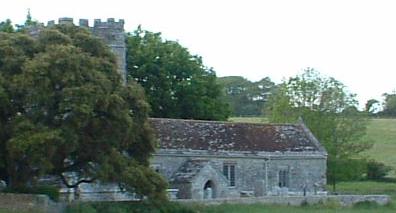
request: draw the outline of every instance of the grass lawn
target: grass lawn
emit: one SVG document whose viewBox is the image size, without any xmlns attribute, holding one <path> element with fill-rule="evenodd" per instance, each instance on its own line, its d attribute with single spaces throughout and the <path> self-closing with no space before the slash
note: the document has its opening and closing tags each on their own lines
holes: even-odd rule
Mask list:
<svg viewBox="0 0 396 213">
<path fill-rule="evenodd" d="M 341 194 L 384 194 L 389 195 L 391 196 L 393 201 L 396 202 L 396 183 L 394 182 L 386 182 L 364 181 L 357 181 L 355 182 L 343 182 L 337 183 L 336 187 L 336 191 Z M 328 185 L 327 187 L 329 192 L 332 191 L 332 186 Z"/>
<path fill-rule="evenodd" d="M 193 207 L 197 212 L 208 213 L 286 213 L 304 213 L 308 212 L 332 213 L 336 212 L 339 213 L 377 212 L 396 212 L 396 208 L 392 205 L 388 206 L 378 206 L 370 204 L 366 205 L 351 207 L 341 207 L 337 205 L 333 205 L 331 204 L 327 206 L 323 205 L 318 205 L 298 207 L 288 206 L 272 206 L 260 204 L 252 204 L 248 205 L 236 204 L 222 204 L 222 205 L 206 207 L 207 208 L 199 207 Z"/>
<path fill-rule="evenodd" d="M 275 205 L 253 204 L 226 204 L 206 206 L 199 204 L 183 204 L 171 203 L 165 204 L 159 207 L 148 206 L 143 204 L 108 202 L 98 203 L 93 204 L 87 203 L 79 205 L 80 204 L 75 205 L 66 211 L 68 213 L 110 213 L 124 213 L 128 212 L 151 213 L 281 213 L 285 212 L 289 213 L 320 212 L 338 212 L 342 213 L 372 212 L 396 212 L 396 207 L 392 204 L 385 206 L 381 206 L 371 203 L 364 203 L 351 207 L 342 207 L 336 203 L 321 204 L 302 206 L 283 206 Z"/>
<path fill-rule="evenodd" d="M 364 152 L 372 158 L 376 160 L 384 163 L 394 168 L 394 169 L 390 176 L 396 177 L 396 172 L 395 174 L 396 166 L 396 119 L 372 119 L 369 124 L 367 134 L 368 139 L 374 141 L 374 146 L 369 150 Z"/>
</svg>

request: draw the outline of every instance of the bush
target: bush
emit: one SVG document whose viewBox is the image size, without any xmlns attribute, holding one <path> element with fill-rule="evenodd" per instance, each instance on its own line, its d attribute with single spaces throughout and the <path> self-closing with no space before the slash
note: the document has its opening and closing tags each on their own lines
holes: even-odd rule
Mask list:
<svg viewBox="0 0 396 213">
<path fill-rule="evenodd" d="M 364 179 L 365 175 L 366 175 L 367 169 L 366 170 L 367 164 L 366 159 L 356 159 L 347 158 L 343 159 L 338 159 L 336 160 L 332 159 L 328 159 L 328 167 L 334 168 L 332 170 L 328 170 L 328 175 L 327 177 L 330 184 L 334 179 L 335 178 L 337 182 L 342 181 L 358 181 Z"/>
<path fill-rule="evenodd" d="M 69 206 L 68 207 L 65 212 L 66 213 L 97 213 L 97 211 L 91 206 L 93 205 L 87 204 L 78 204 Z"/>
<path fill-rule="evenodd" d="M 162 205 L 161 209 L 160 207 L 160 212 L 163 213 L 192 213 L 196 212 L 191 208 L 177 203 L 172 202 L 168 202 L 166 205 Z"/>
<path fill-rule="evenodd" d="M 26 187 L 10 188 L 6 188 L 2 191 L 5 193 L 14 193 L 33 194 L 42 194 L 46 195 L 51 199 L 54 201 L 58 201 L 59 199 L 59 190 L 57 187 L 51 186 L 35 186 L 33 187 Z"/>
<path fill-rule="evenodd" d="M 67 208 L 67 213 L 83 213 L 87 212 L 92 213 L 194 213 L 195 211 L 191 208 L 177 203 L 171 202 L 162 203 L 161 205 L 157 205 L 149 203 L 141 202 L 94 202 L 96 203 L 91 203 L 71 205 Z"/>
<path fill-rule="evenodd" d="M 384 163 L 378 162 L 374 160 L 370 160 L 367 164 L 367 179 L 372 180 L 380 180 L 384 179 L 387 174 L 391 171 L 391 167 L 385 165 Z"/>
<path fill-rule="evenodd" d="M 353 205 L 354 208 L 365 209 L 371 209 L 378 208 L 379 205 L 375 202 L 373 201 L 360 201 L 362 202 L 358 202 Z"/>
</svg>

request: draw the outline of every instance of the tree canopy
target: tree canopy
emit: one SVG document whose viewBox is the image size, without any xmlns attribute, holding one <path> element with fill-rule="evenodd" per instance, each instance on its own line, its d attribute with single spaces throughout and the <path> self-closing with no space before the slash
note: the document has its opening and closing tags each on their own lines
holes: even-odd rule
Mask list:
<svg viewBox="0 0 396 213">
<path fill-rule="evenodd" d="M 0 22 L 0 32 L 6 32 L 10 33 L 14 32 L 14 28 L 10 19 L 8 19 L 5 21 Z"/>
<path fill-rule="evenodd" d="M 268 100 L 268 98 L 275 88 L 275 83 L 272 82 L 270 78 L 266 77 L 256 82 L 252 82 L 240 76 L 228 76 L 226 77 L 222 77 L 218 79 L 219 84 L 222 85 L 224 92 L 224 99 L 229 105 L 233 116 L 259 116 L 263 114 L 263 109 L 265 105 Z"/>
<path fill-rule="evenodd" d="M 114 56 L 102 41 L 94 37 L 87 31 L 81 28 L 65 25 L 61 25 L 43 30 L 36 39 L 24 33 L 0 33 L 0 178 L 5 180 L 10 187 L 34 184 L 42 175 L 57 175 L 68 187 L 74 187 L 79 184 L 96 180 L 116 182 L 137 193 L 151 197 L 163 197 L 166 183 L 157 173 L 150 169 L 148 160 L 155 147 L 152 131 L 147 121 L 149 106 L 145 100 L 143 89 L 132 81 L 124 85 L 116 69 Z M 66 178 L 70 174 L 74 174 L 78 179 L 72 182 Z"/>
<path fill-rule="evenodd" d="M 383 115 L 392 117 L 396 117 L 396 92 L 392 92 L 394 93 L 386 93 L 384 94 L 385 100 L 383 106 L 383 111 L 380 113 Z"/>
<path fill-rule="evenodd" d="M 343 175 L 337 168 L 341 166 L 332 163 L 341 160 L 344 162 L 370 147 L 371 143 L 363 139 L 366 132 L 366 127 L 367 123 L 365 117 L 356 108 L 357 102 L 354 94 L 349 93 L 344 85 L 333 78 L 324 77 L 318 72 L 308 67 L 303 74 L 292 78 L 282 84 L 271 98 L 270 105 L 268 108 L 270 121 L 275 122 L 295 122 L 300 116 L 313 133 L 325 146 L 329 155 L 328 174 L 330 179 L 334 179 L 336 175 Z"/>
<path fill-rule="evenodd" d="M 201 57 L 190 54 L 188 50 L 175 41 L 164 41 L 161 37 L 161 33 L 155 33 L 143 30 L 140 27 L 132 33 L 128 35 L 127 42 L 128 51 L 127 58 L 128 76 L 142 85 L 145 90 L 148 101 L 151 106 L 151 116 L 156 117 L 193 119 L 218 120 L 223 120 L 227 119 L 229 112 L 228 107 L 221 98 L 222 93 L 221 88 L 216 82 L 216 75 L 213 69 L 204 66 Z"/>
</svg>

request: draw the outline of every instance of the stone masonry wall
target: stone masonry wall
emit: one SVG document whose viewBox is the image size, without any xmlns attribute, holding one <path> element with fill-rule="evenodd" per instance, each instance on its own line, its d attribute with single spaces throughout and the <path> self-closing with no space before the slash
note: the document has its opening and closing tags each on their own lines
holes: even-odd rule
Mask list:
<svg viewBox="0 0 396 213">
<path fill-rule="evenodd" d="M 239 157 L 215 155 L 194 155 L 193 153 L 165 154 L 160 151 L 159 154 L 155 154 L 152 162 L 168 180 L 176 170 L 186 161 L 190 159 L 195 159 L 210 160 L 212 167 L 222 173 L 224 163 L 228 163 L 235 164 L 236 168 L 235 172 L 236 186 L 232 187 L 239 192 L 250 192 L 256 196 L 285 194 L 303 194 L 304 188 L 305 187 L 306 194 L 314 194 L 323 191 L 326 183 L 326 157 L 322 155 L 303 154 L 296 156 L 280 155 L 270 155 L 263 157 L 251 157 L 247 156 Z M 279 170 L 287 170 L 289 175 L 289 187 L 280 189 L 278 186 Z"/>
</svg>

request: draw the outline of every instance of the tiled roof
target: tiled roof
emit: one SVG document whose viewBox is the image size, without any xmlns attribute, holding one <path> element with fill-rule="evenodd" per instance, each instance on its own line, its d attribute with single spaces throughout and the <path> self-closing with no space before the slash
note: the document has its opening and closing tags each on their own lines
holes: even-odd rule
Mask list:
<svg viewBox="0 0 396 213">
<path fill-rule="evenodd" d="M 256 152 L 265 151 L 263 152 L 288 151 L 298 152 L 305 151 L 322 151 L 323 149 L 319 143 L 310 132 L 303 124 L 263 124 L 241 123 L 191 120 L 155 118 L 149 118 L 159 140 L 159 145 L 161 149 L 184 149 L 188 150 L 227 151 L 245 151 Z"/>
</svg>

